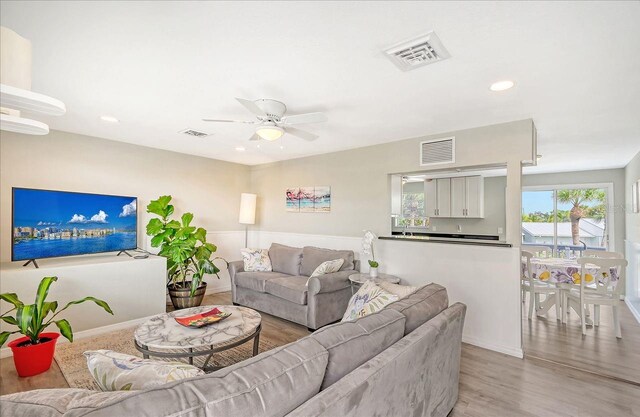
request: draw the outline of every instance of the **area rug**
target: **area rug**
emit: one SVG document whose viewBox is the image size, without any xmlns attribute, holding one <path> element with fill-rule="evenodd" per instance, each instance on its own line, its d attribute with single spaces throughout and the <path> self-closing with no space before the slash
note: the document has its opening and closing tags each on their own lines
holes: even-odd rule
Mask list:
<svg viewBox="0 0 640 417">
<path fill-rule="evenodd" d="M 59 344 L 56 348 L 55 359 L 64 377 L 71 388 L 82 388 L 100 391 L 98 387 L 88 370 L 83 352 L 91 350 L 105 349 L 136 356 L 143 357 L 136 349 L 133 342 L 134 327 L 124 329 L 85 339 L 77 340 L 72 343 Z M 239 346 L 213 355 L 210 364 L 220 367 L 231 365 L 251 357 L 253 348 L 253 339 Z M 280 346 L 261 335 L 259 345 L 259 353 L 275 348 Z M 194 358 L 194 366 L 202 365 L 206 356 Z M 166 359 L 151 357 L 151 359 L 176 361 L 180 359 Z M 187 362 L 187 358 L 179 360 Z"/>
</svg>

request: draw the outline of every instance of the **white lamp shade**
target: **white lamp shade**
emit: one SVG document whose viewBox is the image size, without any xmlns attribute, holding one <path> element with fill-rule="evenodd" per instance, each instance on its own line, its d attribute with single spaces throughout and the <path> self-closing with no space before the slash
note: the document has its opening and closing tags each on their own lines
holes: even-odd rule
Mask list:
<svg viewBox="0 0 640 417">
<path fill-rule="evenodd" d="M 239 223 L 244 224 L 255 224 L 255 220 L 256 206 L 257 194 L 243 193 L 242 192 L 241 196 L 239 218 Z"/>
</svg>

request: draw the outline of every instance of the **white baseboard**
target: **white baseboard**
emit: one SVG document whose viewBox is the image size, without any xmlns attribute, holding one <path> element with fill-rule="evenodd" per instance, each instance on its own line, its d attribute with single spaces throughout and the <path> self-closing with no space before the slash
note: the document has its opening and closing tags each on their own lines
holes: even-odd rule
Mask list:
<svg viewBox="0 0 640 417">
<path fill-rule="evenodd" d="M 639 324 L 640 322 L 640 311 L 639 306 L 635 304 L 631 301 L 629 297 L 625 297 L 625 302 L 633 315 L 638 322 Z"/>
<path fill-rule="evenodd" d="M 77 332 L 74 333 L 74 340 L 78 340 L 96 336 L 102 334 L 127 328 L 135 326 L 147 320 L 152 316 L 141 318 L 118 323 L 100 327 Z M 0 359 L 10 357 L 12 356 L 12 352 L 10 348 L 7 347 L 0 349 Z M 61 336 L 58 340 L 58 344 L 71 343 L 66 339 Z"/>
<path fill-rule="evenodd" d="M 522 349 L 517 349 L 509 347 L 499 345 L 476 338 L 462 335 L 462 342 L 466 343 L 486 349 L 502 353 L 522 359 L 524 357 L 524 353 Z"/>
</svg>

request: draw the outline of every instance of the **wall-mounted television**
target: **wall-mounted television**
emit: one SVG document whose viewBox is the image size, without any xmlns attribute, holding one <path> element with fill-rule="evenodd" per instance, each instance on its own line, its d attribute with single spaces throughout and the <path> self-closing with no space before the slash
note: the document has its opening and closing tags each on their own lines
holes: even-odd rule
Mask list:
<svg viewBox="0 0 640 417">
<path fill-rule="evenodd" d="M 116 251 L 134 250 L 137 246 L 137 198 L 133 197 L 23 188 L 12 188 L 12 261 L 28 260 Z"/>
</svg>

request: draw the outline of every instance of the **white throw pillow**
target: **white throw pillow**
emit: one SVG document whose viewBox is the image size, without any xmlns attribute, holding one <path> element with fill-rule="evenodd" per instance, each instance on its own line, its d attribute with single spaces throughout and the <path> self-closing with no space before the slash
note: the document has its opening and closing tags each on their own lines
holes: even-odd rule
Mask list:
<svg viewBox="0 0 640 417">
<path fill-rule="evenodd" d="M 384 281 L 380 281 L 376 284 L 386 291 L 392 294 L 396 295 L 401 299 L 406 297 L 419 289 L 419 287 L 408 286 L 397 284 L 392 283 Z"/>
<path fill-rule="evenodd" d="M 102 391 L 140 390 L 187 378 L 204 375 L 204 371 L 194 366 L 181 362 L 167 362 L 141 358 L 108 350 L 84 351 L 90 373 Z"/>
<path fill-rule="evenodd" d="M 399 299 L 398 296 L 386 291 L 377 285 L 371 280 L 366 280 L 360 288 L 351 298 L 346 311 L 341 322 L 349 321 L 353 321 L 359 318 L 378 311 L 382 309 L 387 305 Z"/>
<path fill-rule="evenodd" d="M 244 271 L 249 272 L 272 272 L 272 267 L 271 263 L 267 249 L 259 249 L 245 248 L 241 250 L 244 263 Z"/>
<path fill-rule="evenodd" d="M 337 260 L 326 261 L 319 265 L 313 272 L 309 277 L 314 277 L 331 273 L 338 272 L 344 263 L 344 259 L 335 259 Z"/>
</svg>

